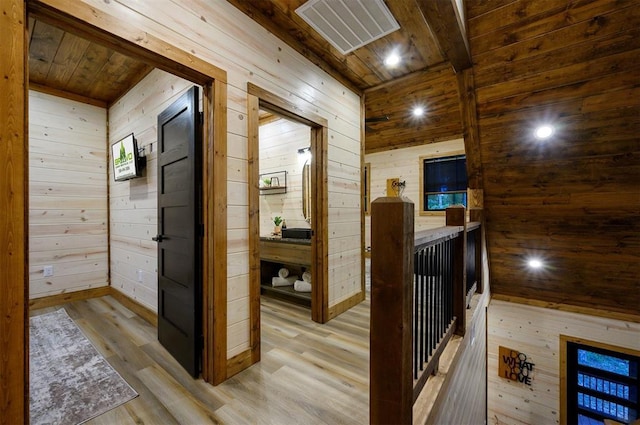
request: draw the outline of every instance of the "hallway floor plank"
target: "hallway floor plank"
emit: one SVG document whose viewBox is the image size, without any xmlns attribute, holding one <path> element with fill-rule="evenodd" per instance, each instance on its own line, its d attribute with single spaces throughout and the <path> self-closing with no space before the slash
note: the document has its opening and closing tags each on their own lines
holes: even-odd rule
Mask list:
<svg viewBox="0 0 640 425">
<path fill-rule="evenodd" d="M 157 341 L 156 329 L 112 298 L 107 296 L 34 311 L 30 315 L 37 315 L 63 307 L 97 348 L 141 396 L 87 423 L 96 425 L 109 424 L 275 424 L 281 425 L 292 424 L 368 424 L 369 326 L 369 300 L 364 302 L 326 324 L 322 325 L 311 321 L 308 309 L 266 297 L 261 298 L 262 361 L 216 387 L 191 378 Z"/>
</svg>

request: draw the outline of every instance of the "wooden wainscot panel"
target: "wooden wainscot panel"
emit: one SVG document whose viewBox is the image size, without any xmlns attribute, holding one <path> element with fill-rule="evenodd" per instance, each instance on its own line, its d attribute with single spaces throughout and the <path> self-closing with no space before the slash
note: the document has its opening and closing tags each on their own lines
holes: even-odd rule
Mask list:
<svg viewBox="0 0 640 425">
<path fill-rule="evenodd" d="M 597 341 L 602 344 L 634 350 L 640 350 L 640 326 L 638 322 L 624 321 L 610 317 L 598 317 L 588 312 L 577 313 L 498 300 L 492 296 L 491 303 L 488 310 L 488 343 L 487 348 L 488 416 L 495 423 L 563 424 L 561 404 L 562 376 L 566 368 L 562 362 L 563 338 Z M 531 386 L 505 378 L 504 371 L 499 372 L 504 355 L 509 356 L 511 350 L 526 354 L 526 362 L 531 363 L 533 368 L 528 371 L 531 378 Z M 507 349 L 507 353 L 499 351 L 501 346 Z"/>
</svg>

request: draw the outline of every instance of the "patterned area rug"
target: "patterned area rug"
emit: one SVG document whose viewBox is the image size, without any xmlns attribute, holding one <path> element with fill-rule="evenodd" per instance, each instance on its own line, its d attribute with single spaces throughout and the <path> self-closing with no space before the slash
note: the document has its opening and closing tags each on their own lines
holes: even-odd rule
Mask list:
<svg viewBox="0 0 640 425">
<path fill-rule="evenodd" d="M 138 395 L 98 352 L 72 320 L 64 309 L 54 312 L 36 316 L 30 318 L 30 406 L 31 424 L 81 424 L 134 398 Z"/>
</svg>

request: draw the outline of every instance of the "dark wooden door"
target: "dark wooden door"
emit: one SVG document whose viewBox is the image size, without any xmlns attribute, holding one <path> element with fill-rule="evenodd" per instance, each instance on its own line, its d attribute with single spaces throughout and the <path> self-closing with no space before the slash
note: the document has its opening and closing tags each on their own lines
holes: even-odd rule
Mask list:
<svg viewBox="0 0 640 425">
<path fill-rule="evenodd" d="M 158 234 L 155 239 L 158 243 L 158 340 L 192 376 L 197 377 L 199 373 L 202 347 L 201 230 L 200 212 L 201 162 L 201 128 L 198 109 L 198 88 L 194 86 L 158 116 Z"/>
</svg>

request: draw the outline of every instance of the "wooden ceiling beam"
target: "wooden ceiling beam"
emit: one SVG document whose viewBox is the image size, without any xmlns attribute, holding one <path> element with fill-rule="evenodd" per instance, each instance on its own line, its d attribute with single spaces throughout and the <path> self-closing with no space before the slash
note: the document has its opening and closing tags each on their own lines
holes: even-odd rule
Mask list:
<svg viewBox="0 0 640 425">
<path fill-rule="evenodd" d="M 449 75 L 451 71 L 448 63 L 444 63 L 408 74 L 402 76 L 375 86 L 370 87 L 364 90 L 364 94 L 369 94 L 378 90 L 384 89 L 388 87 L 396 87 L 405 84 L 411 84 L 420 79 L 431 79 L 436 77 L 436 74 L 443 75 Z"/>
<path fill-rule="evenodd" d="M 463 17 L 457 7 L 454 0 L 441 0 L 437 1 L 429 0 L 416 0 L 419 8 L 424 16 L 426 21 L 436 38 L 442 50 L 456 72 L 470 68 L 472 64 Z"/>
<path fill-rule="evenodd" d="M 424 16 L 420 13 L 416 13 L 416 5 L 414 0 L 408 1 L 388 1 L 387 6 L 400 25 L 403 31 L 407 33 L 407 38 L 410 42 L 409 44 L 415 49 L 422 59 L 423 63 L 430 67 L 444 61 L 444 56 L 440 49 L 435 37 L 426 23 Z"/>
<path fill-rule="evenodd" d="M 460 100 L 460 108 L 466 156 L 466 162 L 468 181 L 468 187 L 472 189 L 483 189 L 483 176 L 480 147 L 480 140 L 478 128 L 477 107 L 476 103 L 474 75 L 472 69 L 466 69 L 456 74 Z"/>
</svg>

